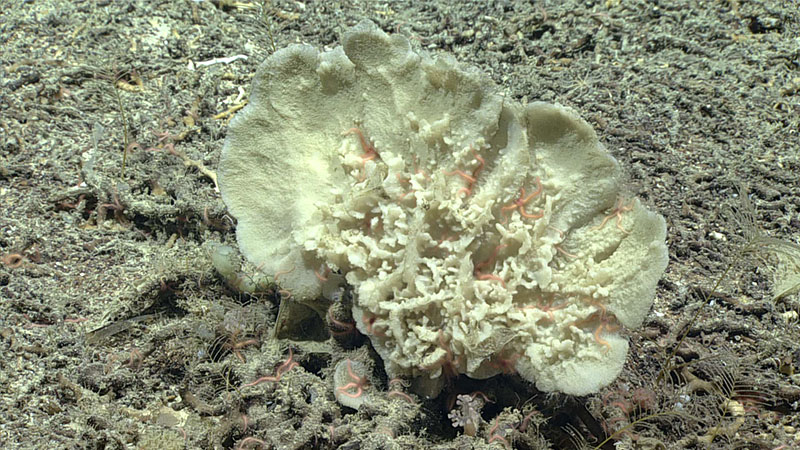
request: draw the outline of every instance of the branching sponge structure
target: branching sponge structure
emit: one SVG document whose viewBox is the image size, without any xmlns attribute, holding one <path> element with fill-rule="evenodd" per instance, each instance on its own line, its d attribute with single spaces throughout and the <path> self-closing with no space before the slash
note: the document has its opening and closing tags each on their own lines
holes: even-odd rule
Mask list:
<svg viewBox="0 0 800 450">
<path fill-rule="evenodd" d="M 386 35 L 368 21 L 344 33 L 342 46 L 321 53 L 308 45 L 294 45 L 273 54 L 255 76 L 249 104 L 232 121 L 218 172 L 223 199 L 238 221 L 237 240 L 244 255 L 298 299 L 321 296 L 330 271 L 341 273 L 354 292 L 353 316 L 360 331 L 367 335 L 383 360 L 389 377 L 411 377 L 418 392 L 435 396 L 447 378 L 463 374 L 479 379 L 515 371 L 542 390 L 581 395 L 597 391 L 619 375 L 629 347 L 621 330 L 640 326 L 652 303 L 656 285 L 667 264 L 665 219 L 621 194 L 620 167 L 599 142 L 594 130 L 569 108 L 537 102 L 524 106 L 505 98 L 483 74 L 457 63 L 451 56 L 414 51 L 404 37 Z"/>
</svg>

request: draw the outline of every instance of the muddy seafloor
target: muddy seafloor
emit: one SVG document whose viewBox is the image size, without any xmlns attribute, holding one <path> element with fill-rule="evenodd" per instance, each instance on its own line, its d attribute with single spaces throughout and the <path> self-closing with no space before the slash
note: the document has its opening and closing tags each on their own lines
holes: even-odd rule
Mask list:
<svg viewBox="0 0 800 450">
<path fill-rule="evenodd" d="M 742 246 L 761 238 L 769 249 L 793 249 L 800 232 L 800 13 L 797 1 L 608 1 L 406 2 L 51 1 L 6 2 L 0 15 L 0 292 L 0 448 L 206 448 L 353 449 L 582 448 L 603 444 L 603 448 L 800 448 L 800 332 L 797 293 L 775 297 L 777 284 L 791 276 L 762 245 L 742 255 Z M 447 53 L 488 73 L 514 100 L 557 102 L 580 111 L 627 173 L 627 190 L 667 218 L 670 261 L 645 327 L 629 332 L 631 351 L 623 374 L 609 388 L 585 398 L 543 394 L 512 373 L 481 381 L 458 378 L 439 399 L 392 395 L 380 360 L 363 336 L 334 328 L 311 315 L 274 332 L 280 294 L 275 288 L 252 296 L 236 290 L 213 270 L 204 243 L 235 243 L 234 228 L 213 181 L 231 110 L 246 99 L 255 68 L 276 49 L 298 41 L 331 48 L 344 30 L 366 18 L 433 53 Z M 371 374 L 368 387 L 382 399 L 357 411 L 338 405 L 333 396 L 332 369 L 344 357 L 368 362 Z M 484 392 L 483 422 L 472 437 L 451 426 L 447 411 L 456 393 Z M 281 379 L 244 387 L 253 380 L 278 373 Z M 240 55 L 248 57 L 207 65 L 203 62 Z M 743 185 L 749 192 L 747 203 L 738 198 Z"/>
</svg>

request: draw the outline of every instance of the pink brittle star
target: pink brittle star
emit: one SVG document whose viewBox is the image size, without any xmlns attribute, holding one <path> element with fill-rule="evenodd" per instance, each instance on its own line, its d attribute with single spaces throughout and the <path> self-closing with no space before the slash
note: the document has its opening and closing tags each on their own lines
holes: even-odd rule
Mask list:
<svg viewBox="0 0 800 450">
<path fill-rule="evenodd" d="M 569 305 L 566 301 L 554 306 L 555 301 L 555 297 L 553 293 L 549 293 L 545 294 L 543 292 L 540 302 L 522 307 L 518 308 L 522 310 L 529 309 L 538 309 L 548 314 L 547 320 L 555 323 L 555 317 L 553 311 L 559 310 L 565 308 Z M 541 321 L 546 319 L 542 318 Z"/>
<path fill-rule="evenodd" d="M 381 331 L 375 330 L 376 322 L 379 319 L 375 316 L 368 317 L 365 313 L 362 317 L 362 321 L 366 328 L 367 334 L 374 335 L 380 337 L 384 337 L 387 335 Z"/>
<path fill-rule="evenodd" d="M 471 146 L 470 148 L 476 160 L 479 164 L 473 171 L 471 175 L 461 170 L 457 170 L 450 172 L 442 172 L 446 175 L 458 175 L 468 182 L 467 187 L 460 188 L 457 193 L 465 192 L 466 196 L 471 195 L 473 187 L 477 181 L 477 177 L 485 165 L 485 161 Z"/>
<path fill-rule="evenodd" d="M 401 387 L 393 389 L 387 393 L 387 397 L 397 397 L 402 399 L 411 404 L 415 404 L 414 399 L 409 395 L 405 393 L 402 389 L 408 387 L 408 383 L 403 380 L 399 378 L 394 378 L 389 380 L 388 384 L 391 388 L 394 385 L 398 385 Z"/>
<path fill-rule="evenodd" d="M 398 200 L 401 201 L 407 196 L 417 191 L 417 189 L 413 189 L 412 178 L 404 176 L 398 173 L 395 175 L 397 179 L 400 184 L 405 184 L 409 185 L 410 190 L 398 196 Z M 425 171 L 420 169 L 418 163 L 417 159 L 417 155 L 413 155 L 413 161 L 414 175 L 422 175 L 423 180 L 430 181 L 430 177 Z M 414 199 L 414 196 L 410 197 Z"/>
<path fill-rule="evenodd" d="M 330 323 L 330 333 L 335 336 L 339 336 L 348 335 L 356 332 L 355 322 L 345 322 L 337 320 L 334 316 L 334 305 L 331 305 L 328 311 L 328 319 Z"/>
<path fill-rule="evenodd" d="M 482 272 L 482 269 L 487 266 L 494 264 L 497 257 L 498 251 L 508 246 L 507 244 L 502 244 L 497 246 L 496 246 L 490 258 L 483 262 L 479 263 L 474 266 L 474 275 L 476 279 L 481 280 L 492 280 L 499 281 L 504 288 L 506 287 L 504 280 L 500 276 L 493 274 L 486 274 Z"/>
<path fill-rule="evenodd" d="M 500 370 L 504 374 L 511 374 L 516 371 L 515 366 L 516 362 L 522 355 L 516 352 L 506 357 L 501 354 L 501 351 L 493 355 L 489 363 L 490 367 Z"/>
<path fill-rule="evenodd" d="M 616 217 L 616 227 L 625 234 L 629 234 L 630 232 L 626 230 L 621 226 L 622 218 L 622 213 L 627 212 L 632 210 L 634 206 L 634 202 L 633 200 L 628 204 L 623 206 L 624 200 L 623 198 L 619 198 L 616 202 L 614 207 L 611 211 L 609 215 L 604 218 L 600 225 L 592 228 L 592 230 L 597 230 L 602 229 L 605 225 L 612 217 Z"/>
<path fill-rule="evenodd" d="M 593 299 L 587 303 L 592 306 L 595 306 L 596 310 L 590 315 L 584 319 L 573 322 L 571 326 L 582 327 L 595 322 L 600 322 L 593 334 L 594 340 L 600 345 L 605 347 L 604 354 L 613 349 L 612 345 L 606 340 L 601 337 L 604 331 L 611 333 L 618 331 L 620 327 L 614 314 L 608 313 L 605 306 L 598 301 Z"/>
<path fill-rule="evenodd" d="M 500 223 L 504 224 L 508 222 L 508 216 L 509 212 L 518 209 L 521 216 L 528 218 L 537 219 L 541 218 L 544 214 L 543 210 L 536 214 L 530 214 L 525 209 L 525 205 L 533 199 L 541 194 L 543 189 L 541 181 L 539 177 L 535 177 L 535 182 L 537 186 L 537 189 L 526 197 L 526 193 L 524 187 L 520 187 L 520 194 L 517 200 L 514 201 L 508 206 L 501 208 L 501 214 L 505 219 Z"/>
<path fill-rule="evenodd" d="M 497 417 L 494 424 L 489 431 L 489 439 L 488 443 L 490 444 L 496 441 L 501 443 L 507 448 L 512 448 L 505 436 L 508 430 L 504 428 L 504 429 L 497 431 L 500 425 L 499 421 L 499 417 Z"/>
<path fill-rule="evenodd" d="M 438 360 L 427 366 L 419 366 L 420 369 L 428 371 L 434 370 L 436 368 L 441 368 L 443 374 L 448 380 L 458 376 L 458 369 L 460 365 L 460 357 L 454 357 L 454 353 L 451 346 L 446 342 L 443 330 L 439 330 L 438 335 L 438 346 L 445 351 L 445 354 L 441 356 Z"/>
<path fill-rule="evenodd" d="M 273 376 L 265 376 L 258 379 L 250 383 L 245 384 L 241 387 L 249 387 L 254 386 L 263 382 L 279 382 L 282 376 L 293 368 L 299 366 L 299 364 L 293 360 L 293 352 L 291 348 L 289 348 L 289 354 L 287 358 L 276 370 L 276 374 Z"/>
<path fill-rule="evenodd" d="M 351 359 L 347 359 L 346 361 L 348 376 L 354 381 L 337 388 L 337 391 L 343 395 L 352 398 L 357 398 L 361 396 L 365 387 L 367 386 L 368 382 L 366 378 L 357 375 L 352 369 Z M 353 393 L 349 392 L 350 389 L 356 389 Z"/>
<path fill-rule="evenodd" d="M 364 135 L 360 129 L 354 127 L 344 132 L 345 136 L 352 134 L 356 134 L 360 141 L 364 153 L 361 157 L 362 161 L 362 174 L 358 181 L 363 181 L 366 177 L 366 162 L 380 157 L 374 146 L 370 141 L 366 139 Z"/>
</svg>

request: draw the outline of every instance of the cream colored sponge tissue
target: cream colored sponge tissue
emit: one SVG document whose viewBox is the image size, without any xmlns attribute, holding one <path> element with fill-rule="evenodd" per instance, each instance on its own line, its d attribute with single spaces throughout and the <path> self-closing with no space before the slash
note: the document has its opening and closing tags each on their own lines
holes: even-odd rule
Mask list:
<svg viewBox="0 0 800 450">
<path fill-rule="evenodd" d="M 341 46 L 322 53 L 307 45 L 294 45 L 273 54 L 255 76 L 249 104 L 232 120 L 219 171 L 223 199 L 238 221 L 237 238 L 243 254 L 298 299 L 321 296 L 327 271 L 340 271 L 354 291 L 353 319 L 382 357 L 389 377 L 413 377 L 418 392 L 436 395 L 445 378 L 462 374 L 479 379 L 515 371 L 542 390 L 579 395 L 596 392 L 620 373 L 629 347 L 621 329 L 641 326 L 653 299 L 656 285 L 667 264 L 664 218 L 620 194 L 620 168 L 599 142 L 594 130 L 570 108 L 537 102 L 524 106 L 505 98 L 485 76 L 445 54 L 435 56 L 412 49 L 405 37 L 386 35 L 369 21 L 345 32 Z"/>
</svg>

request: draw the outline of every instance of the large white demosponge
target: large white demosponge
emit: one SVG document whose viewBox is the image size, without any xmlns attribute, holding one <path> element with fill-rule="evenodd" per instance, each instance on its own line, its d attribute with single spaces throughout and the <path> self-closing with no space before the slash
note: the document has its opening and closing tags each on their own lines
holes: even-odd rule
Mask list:
<svg viewBox="0 0 800 450">
<path fill-rule="evenodd" d="M 341 271 L 356 293 L 353 314 L 360 331 L 367 334 L 383 359 L 389 376 L 414 376 L 419 390 L 434 395 L 445 377 L 460 374 L 481 378 L 515 370 L 542 390 L 580 395 L 598 391 L 619 375 L 629 346 L 620 328 L 640 326 L 653 300 L 655 287 L 667 264 L 664 219 L 620 194 L 618 163 L 604 150 L 592 128 L 569 108 L 541 103 L 523 106 L 504 98 L 487 78 L 446 55 L 435 56 L 412 50 L 406 38 L 387 35 L 367 21 L 344 34 L 342 46 L 322 53 L 309 46 L 295 45 L 277 52 L 262 65 L 254 80 L 250 103 L 232 121 L 219 172 L 223 199 L 238 221 L 237 238 L 244 255 L 298 298 L 313 298 L 322 294 L 321 276 L 329 269 Z"/>
</svg>

